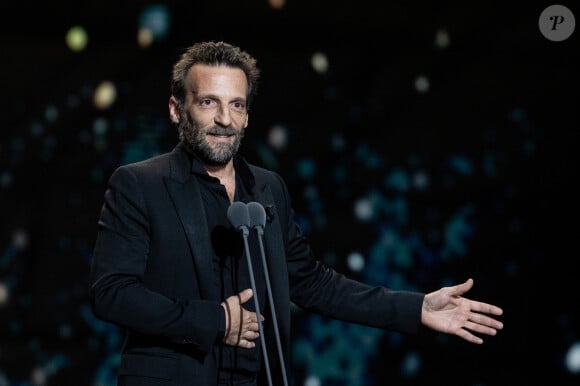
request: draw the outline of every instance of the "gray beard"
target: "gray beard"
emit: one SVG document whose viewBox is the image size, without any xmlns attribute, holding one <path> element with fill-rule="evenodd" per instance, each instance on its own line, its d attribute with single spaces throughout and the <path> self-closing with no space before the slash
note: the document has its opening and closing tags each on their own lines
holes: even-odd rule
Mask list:
<svg viewBox="0 0 580 386">
<path fill-rule="evenodd" d="M 222 166 L 227 164 L 238 152 L 245 130 L 243 128 L 239 133 L 230 127 L 225 127 L 215 126 L 205 132 L 201 131 L 186 117 L 182 117 L 179 126 L 179 132 L 182 133 L 182 140 L 189 145 L 192 151 L 201 159 L 204 164 L 215 166 Z M 212 145 L 206 139 L 208 133 L 225 134 L 235 135 L 234 142 L 230 144 L 223 143 Z"/>
</svg>

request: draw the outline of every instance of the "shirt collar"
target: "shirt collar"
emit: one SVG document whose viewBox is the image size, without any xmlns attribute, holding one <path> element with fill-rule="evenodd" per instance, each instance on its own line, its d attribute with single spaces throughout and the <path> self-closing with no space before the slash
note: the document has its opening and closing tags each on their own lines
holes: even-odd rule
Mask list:
<svg viewBox="0 0 580 386">
<path fill-rule="evenodd" d="M 241 180 L 244 185 L 245 189 L 249 192 L 253 192 L 255 185 L 255 177 L 251 171 L 248 163 L 244 157 L 238 154 L 236 154 L 233 159 L 234 163 L 234 168 L 236 172 L 236 176 Z M 191 162 L 191 173 L 205 178 L 210 177 L 205 168 L 201 160 L 195 152 L 187 151 Z"/>
</svg>

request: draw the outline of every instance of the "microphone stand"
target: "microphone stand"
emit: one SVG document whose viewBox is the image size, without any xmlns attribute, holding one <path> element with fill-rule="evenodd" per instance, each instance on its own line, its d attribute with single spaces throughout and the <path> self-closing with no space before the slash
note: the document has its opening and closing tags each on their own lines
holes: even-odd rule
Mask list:
<svg viewBox="0 0 580 386">
<path fill-rule="evenodd" d="M 251 202 L 247 204 L 249 212 L 251 226 L 255 229 L 258 235 L 258 239 L 260 248 L 262 262 L 264 270 L 264 276 L 267 290 L 268 298 L 272 316 L 278 354 L 281 366 L 281 370 L 284 384 L 284 386 L 288 386 L 285 363 L 281 346 L 280 336 L 278 328 L 278 325 L 269 276 L 269 271 L 265 255 L 265 251 L 263 241 L 264 228 L 266 220 L 265 208 L 259 202 Z"/>
<path fill-rule="evenodd" d="M 249 228 L 248 230 L 249 217 L 247 208 L 245 204 L 241 202 L 234 202 L 230 207 L 228 211 L 228 217 L 234 217 L 239 214 L 238 207 L 242 210 L 241 214 L 244 218 L 242 220 L 242 224 L 239 224 L 240 220 L 239 218 L 234 219 L 230 218 L 230 220 L 242 234 L 244 243 L 248 267 L 254 302 L 258 322 L 259 332 L 262 349 L 267 376 L 269 386 L 272 386 L 272 380 L 268 357 L 264 331 L 261 319 L 261 314 L 259 305 L 258 294 L 256 287 L 252 265 L 252 261 L 248 242 Z"/>
</svg>

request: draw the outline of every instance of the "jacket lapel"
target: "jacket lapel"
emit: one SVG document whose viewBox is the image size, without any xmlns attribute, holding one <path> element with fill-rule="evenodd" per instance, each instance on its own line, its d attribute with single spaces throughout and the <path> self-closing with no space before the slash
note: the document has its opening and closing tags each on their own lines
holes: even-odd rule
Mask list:
<svg viewBox="0 0 580 386">
<path fill-rule="evenodd" d="M 173 151 L 175 156 L 171 158 L 171 170 L 170 177 L 164 177 L 165 184 L 184 229 L 193 257 L 196 277 L 200 294 L 203 299 L 219 301 L 219 292 L 214 279 L 214 272 L 211 259 L 209 258 L 211 249 L 205 212 L 198 184 L 190 173 L 190 164 L 186 152 L 177 148 Z"/>
</svg>

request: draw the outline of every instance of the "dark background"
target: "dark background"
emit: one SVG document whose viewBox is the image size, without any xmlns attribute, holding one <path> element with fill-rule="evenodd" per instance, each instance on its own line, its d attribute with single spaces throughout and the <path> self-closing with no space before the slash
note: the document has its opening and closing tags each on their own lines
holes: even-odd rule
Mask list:
<svg viewBox="0 0 580 386">
<path fill-rule="evenodd" d="M 4 20 L 1 26 L 0 214 L 0 385 L 113 386 L 122 334 L 113 326 L 95 319 L 87 302 L 87 278 L 98 217 L 108 176 L 117 166 L 172 149 L 178 138 L 168 119 L 169 73 L 182 48 L 198 40 L 228 40 L 256 56 L 263 77 L 242 150 L 251 162 L 279 171 L 289 184 L 299 222 L 322 260 L 354 278 L 398 289 L 429 291 L 473 277 L 476 285 L 467 296 L 504 307 L 504 330 L 478 347 L 455 337 L 426 332 L 418 336 L 406 336 L 334 321 L 294 310 L 294 385 L 498 385 L 531 384 L 541 376 L 553 385 L 579 384 L 579 375 L 565 367 L 568 350 L 580 342 L 577 235 L 578 231 L 578 65 L 578 30 L 563 42 L 552 42 L 539 33 L 538 16 L 550 3 L 541 2 L 499 6 L 488 3 L 332 1 L 304 2 L 290 1 L 281 9 L 271 9 L 266 1 L 220 2 L 42 2 L 4 2 L 0 7 Z M 153 4 L 164 4 L 171 16 L 169 33 L 146 49 L 135 44 L 140 12 Z M 114 104 L 103 111 L 92 106 L 92 93 L 102 80 L 114 81 L 118 94 Z M 81 24 L 89 35 L 89 45 L 84 52 L 69 52 L 64 39 L 67 29 Z M 273 127 L 284 127 L 289 138 L 285 147 L 276 149 L 267 139 Z M 315 52 L 325 53 L 330 66 L 326 73 L 316 73 L 309 62 Z M 430 80 L 428 92 L 419 92 L 413 84 L 420 75 Z M 347 263 L 352 253 L 364 257 L 364 268 L 355 269 Z M 436 46 L 435 37 L 441 29 L 451 38 L 448 47 Z M 365 203 L 372 208 L 368 219 L 357 217 L 354 210 Z M 578 19 L 580 8 L 565 3 Z"/>
</svg>

